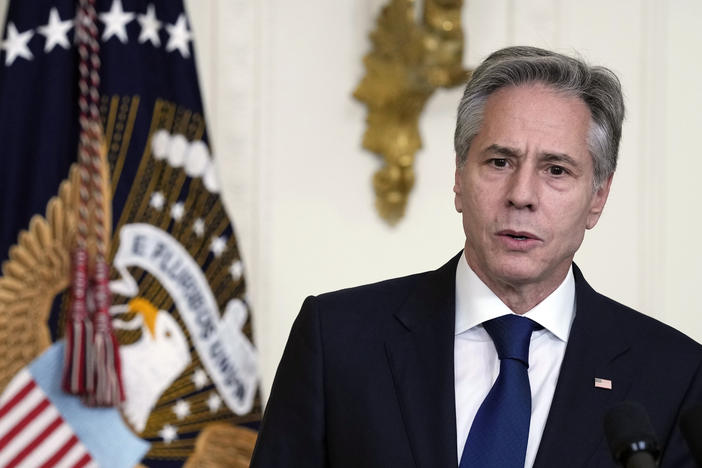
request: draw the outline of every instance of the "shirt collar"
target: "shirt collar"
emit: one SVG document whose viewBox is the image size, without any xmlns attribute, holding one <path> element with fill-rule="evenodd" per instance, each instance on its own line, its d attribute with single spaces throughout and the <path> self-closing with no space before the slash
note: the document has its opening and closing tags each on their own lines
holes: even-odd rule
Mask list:
<svg viewBox="0 0 702 468">
<path fill-rule="evenodd" d="M 455 334 L 457 335 L 486 321 L 497 317 L 513 313 L 485 284 L 469 266 L 463 253 L 457 265 L 456 278 L 456 295 Z M 570 330 L 575 313 L 575 284 L 573 272 L 571 266 L 563 282 L 547 297 L 524 315 L 538 323 L 562 341 L 567 342 Z"/>
</svg>

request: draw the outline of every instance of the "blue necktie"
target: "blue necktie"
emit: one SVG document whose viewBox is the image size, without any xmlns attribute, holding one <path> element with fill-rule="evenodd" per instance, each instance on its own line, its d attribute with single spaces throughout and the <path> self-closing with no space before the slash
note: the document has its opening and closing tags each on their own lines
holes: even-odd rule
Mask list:
<svg viewBox="0 0 702 468">
<path fill-rule="evenodd" d="M 531 394 L 528 376 L 528 358 L 530 339 L 533 331 L 542 327 L 530 319 L 516 315 L 506 315 L 483 323 L 484 327 L 494 342 L 500 362 L 500 370 L 496 381 L 478 411 L 471 427 L 458 468 L 524 468 L 531 412 Z"/>
</svg>

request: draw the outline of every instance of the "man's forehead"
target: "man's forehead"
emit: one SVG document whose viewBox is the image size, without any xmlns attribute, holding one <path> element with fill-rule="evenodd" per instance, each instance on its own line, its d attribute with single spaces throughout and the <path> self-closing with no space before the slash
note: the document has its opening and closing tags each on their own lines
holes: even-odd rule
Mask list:
<svg viewBox="0 0 702 468">
<path fill-rule="evenodd" d="M 588 141 L 592 120 L 590 110 L 581 98 L 556 91 L 540 83 L 533 83 L 524 85 L 505 87 L 490 95 L 485 105 L 483 117 L 479 130 L 471 146 L 474 151 L 494 153 L 517 157 L 522 156 L 529 152 L 538 152 L 543 158 L 566 161 L 580 159 L 584 154 L 590 155 Z"/>
</svg>

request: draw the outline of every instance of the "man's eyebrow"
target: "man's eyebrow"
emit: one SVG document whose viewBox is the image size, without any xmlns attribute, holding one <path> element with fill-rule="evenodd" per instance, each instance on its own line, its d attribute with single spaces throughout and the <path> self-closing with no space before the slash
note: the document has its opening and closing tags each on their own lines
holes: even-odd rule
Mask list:
<svg viewBox="0 0 702 468">
<path fill-rule="evenodd" d="M 560 163 L 564 163 L 570 165 L 574 167 L 578 167 L 579 163 L 575 159 L 569 155 L 565 153 L 554 153 L 548 152 L 541 155 L 543 159 L 548 162 Z"/>
<path fill-rule="evenodd" d="M 566 153 L 549 152 L 545 152 L 540 155 L 541 159 L 547 162 L 566 164 L 577 168 L 580 164 L 571 156 Z M 494 144 L 493 144 L 486 148 L 485 153 L 495 154 L 506 157 L 523 157 L 523 152 L 516 148 Z"/>
<path fill-rule="evenodd" d="M 523 155 L 523 154 L 519 149 L 510 147 L 503 146 L 496 144 L 492 144 L 484 151 L 487 153 L 491 153 L 496 154 L 507 157 L 519 157 Z"/>
</svg>

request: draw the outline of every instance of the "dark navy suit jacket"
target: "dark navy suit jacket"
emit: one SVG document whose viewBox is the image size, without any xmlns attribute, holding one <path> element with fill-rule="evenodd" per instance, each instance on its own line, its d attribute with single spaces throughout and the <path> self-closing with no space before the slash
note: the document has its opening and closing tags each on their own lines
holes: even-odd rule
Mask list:
<svg viewBox="0 0 702 468">
<path fill-rule="evenodd" d="M 455 274 L 458 255 L 438 270 L 307 298 L 294 324 L 271 390 L 251 468 L 288 467 L 379 467 L 457 467 L 454 379 Z M 602 418 L 610 406 L 624 400 L 638 401 L 646 408 L 663 448 L 662 467 L 694 467 L 677 425 L 682 408 L 702 400 L 702 346 L 677 331 L 593 291 L 575 266 L 576 313 L 553 399 L 534 467 L 613 467 L 604 435 Z M 612 390 L 594 388 L 595 377 L 612 380 Z"/>
</svg>

